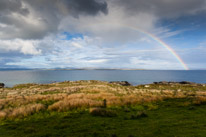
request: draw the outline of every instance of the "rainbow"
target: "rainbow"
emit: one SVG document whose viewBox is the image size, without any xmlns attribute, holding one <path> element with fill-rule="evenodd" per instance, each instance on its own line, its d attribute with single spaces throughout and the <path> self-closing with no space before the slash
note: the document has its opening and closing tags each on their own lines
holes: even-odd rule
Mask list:
<svg viewBox="0 0 206 137">
<path fill-rule="evenodd" d="M 177 60 L 185 70 L 189 70 L 188 66 L 187 66 L 177 53 L 168 45 L 160 39 L 154 35 L 145 31 L 144 31 L 140 29 L 138 29 L 134 27 L 128 26 L 124 26 L 130 29 L 134 30 L 145 35 L 149 37 L 161 45 L 169 51 Z"/>
</svg>

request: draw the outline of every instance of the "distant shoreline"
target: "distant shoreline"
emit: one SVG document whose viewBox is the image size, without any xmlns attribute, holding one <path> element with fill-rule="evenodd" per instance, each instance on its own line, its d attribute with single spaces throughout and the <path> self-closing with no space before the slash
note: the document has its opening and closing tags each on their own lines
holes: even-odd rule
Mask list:
<svg viewBox="0 0 206 137">
<path fill-rule="evenodd" d="M 16 84 L 12 86 L 6 86 L 3 88 L 12 88 L 16 86 L 23 85 L 46 85 L 57 84 L 66 83 L 64 82 L 68 83 L 89 82 L 89 83 L 92 82 L 98 82 L 96 83 L 100 82 L 109 84 L 113 84 L 125 86 L 134 86 L 132 87 L 140 86 L 144 86 L 146 87 L 150 85 L 167 85 L 169 86 L 174 85 L 178 85 L 183 86 L 181 85 L 188 86 L 201 86 L 205 87 L 206 85 L 206 83 L 199 83 L 187 81 L 158 81 L 145 84 L 142 84 L 134 85 L 131 83 L 127 81 L 112 81 L 96 80 L 68 80 L 64 81 L 55 81 L 47 83 L 26 83 Z M 2 84 L 6 85 L 6 83 L 2 83 L 0 82 L 1 85 Z M 0 90 L 2 88 L 0 84 Z"/>
<path fill-rule="evenodd" d="M 50 68 L 52 69 L 48 68 L 31 68 L 33 69 L 25 68 L 0 68 L 0 71 L 15 70 L 13 71 L 20 70 L 149 70 L 147 69 L 137 69 L 123 68 L 125 69 L 117 68 Z"/>
<path fill-rule="evenodd" d="M 175 70 L 139 70 L 112 69 L 59 69 L 40 69 L 33 69 L 31 70 L 4 70 L 0 71 L 0 82 L 2 82 L 6 84 L 6 86 L 11 87 L 14 85 L 18 84 L 27 83 L 44 83 L 59 82 L 67 80 L 71 81 L 80 80 L 92 80 L 115 81 L 127 81 L 131 83 L 133 85 L 146 84 L 151 83 L 157 81 L 189 81 L 199 83 L 206 83 L 206 74 L 204 70 L 200 71 L 200 70 L 195 71 Z"/>
<path fill-rule="evenodd" d="M 50 68 L 52 69 L 46 68 L 31 68 L 33 69 L 27 68 L 0 68 L 0 71 L 23 71 L 38 70 L 43 70 L 41 71 L 46 70 L 142 70 L 157 71 L 206 71 L 206 69 L 199 69 L 189 70 L 175 69 L 171 70 L 163 69 L 138 69 L 126 68 L 120 69 L 122 68 Z"/>
</svg>

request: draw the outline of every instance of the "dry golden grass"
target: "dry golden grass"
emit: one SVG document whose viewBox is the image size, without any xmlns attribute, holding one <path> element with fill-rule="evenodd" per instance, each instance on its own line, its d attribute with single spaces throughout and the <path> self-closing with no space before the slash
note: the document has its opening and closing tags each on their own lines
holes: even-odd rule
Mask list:
<svg viewBox="0 0 206 137">
<path fill-rule="evenodd" d="M 185 98 L 189 97 L 194 99 L 194 104 L 201 104 L 206 103 L 206 91 L 202 87 L 200 92 L 197 87 L 194 91 L 194 87 L 191 92 L 185 87 L 182 89 L 177 89 L 173 87 L 168 87 L 166 88 L 161 85 L 161 89 L 158 89 L 160 87 L 159 85 L 157 89 L 149 87 L 151 88 L 149 89 L 142 86 L 137 87 L 133 86 L 123 86 L 110 84 L 106 82 L 96 81 L 74 81 L 70 82 L 66 82 L 47 84 L 25 84 L 16 86 L 13 88 L 5 88 L 4 91 L 0 93 L 0 118 L 10 117 L 10 118 L 26 116 L 37 112 L 41 110 L 47 109 L 51 111 L 67 111 L 73 109 L 82 108 L 103 107 L 103 100 L 106 99 L 106 103 L 108 107 L 141 104 L 159 101 L 172 98 Z M 51 102 L 47 108 L 43 105 L 38 103 L 44 103 L 46 102 Z M 187 89 L 186 91 L 183 89 Z"/>
<path fill-rule="evenodd" d="M 78 99 L 65 99 L 60 101 L 53 104 L 48 107 L 49 110 L 63 111 L 67 111 L 72 109 L 81 108 L 87 108 L 91 107 L 100 106 L 101 104 L 101 102 L 99 101 L 97 101 L 89 99 L 85 99 L 85 98 L 80 99 L 76 98 Z"/>
<path fill-rule="evenodd" d="M 55 101 L 53 102 L 58 101 L 64 99 L 67 95 L 68 94 L 63 94 L 47 95 L 42 95 L 36 94 L 38 95 L 28 96 L 8 96 L 8 97 L 4 99 L 0 99 L 0 110 L 4 109 L 5 108 L 14 108 L 30 104 L 42 101 Z"/>
<path fill-rule="evenodd" d="M 23 107 L 13 109 L 13 110 L 8 116 L 8 117 L 13 118 L 27 116 L 40 111 L 45 109 L 44 105 L 40 104 L 28 104 L 30 105 L 22 106 Z"/>
<path fill-rule="evenodd" d="M 0 119 L 2 119 L 6 118 L 7 114 L 6 112 L 2 111 L 0 111 Z"/>
<path fill-rule="evenodd" d="M 206 104 L 206 97 L 204 96 L 197 96 L 193 102 L 193 103 L 197 105 Z"/>
<path fill-rule="evenodd" d="M 28 104 L 30 105 L 23 106 L 16 108 L 11 109 L 11 108 L 6 109 L 2 111 L 0 111 L 0 118 L 19 118 L 27 116 L 40 111 L 45 109 L 45 106 L 42 104 Z"/>
</svg>

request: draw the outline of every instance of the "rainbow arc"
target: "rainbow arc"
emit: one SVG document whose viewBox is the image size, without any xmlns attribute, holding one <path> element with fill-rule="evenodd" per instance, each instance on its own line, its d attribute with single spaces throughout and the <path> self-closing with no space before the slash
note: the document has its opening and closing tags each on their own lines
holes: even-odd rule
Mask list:
<svg viewBox="0 0 206 137">
<path fill-rule="evenodd" d="M 147 32 L 140 29 L 138 29 L 134 27 L 128 26 L 124 26 L 130 29 L 134 30 L 145 35 L 149 37 L 153 40 L 155 41 L 168 50 L 176 59 L 181 65 L 185 70 L 189 70 L 188 66 L 187 66 L 178 54 L 167 44 L 156 36 L 152 34 Z"/>
</svg>

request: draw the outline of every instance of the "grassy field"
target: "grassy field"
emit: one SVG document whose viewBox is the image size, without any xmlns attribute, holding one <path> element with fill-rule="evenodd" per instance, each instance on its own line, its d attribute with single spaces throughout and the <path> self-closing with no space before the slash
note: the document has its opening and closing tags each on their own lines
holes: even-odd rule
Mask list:
<svg viewBox="0 0 206 137">
<path fill-rule="evenodd" d="M 11 88 L 0 89 L 0 137 L 9 136 L 13 137 L 20 136 L 29 136 L 33 137 L 40 136 L 59 136 L 63 137 L 69 136 L 73 137 L 84 136 L 117 137 L 155 136 L 206 136 L 206 86 L 202 84 L 189 85 L 191 84 L 174 84 L 170 85 L 166 84 L 154 84 L 135 86 L 125 86 L 99 81 L 77 81 L 75 82 L 67 82 L 48 84 L 27 84 L 17 85 Z"/>
</svg>

